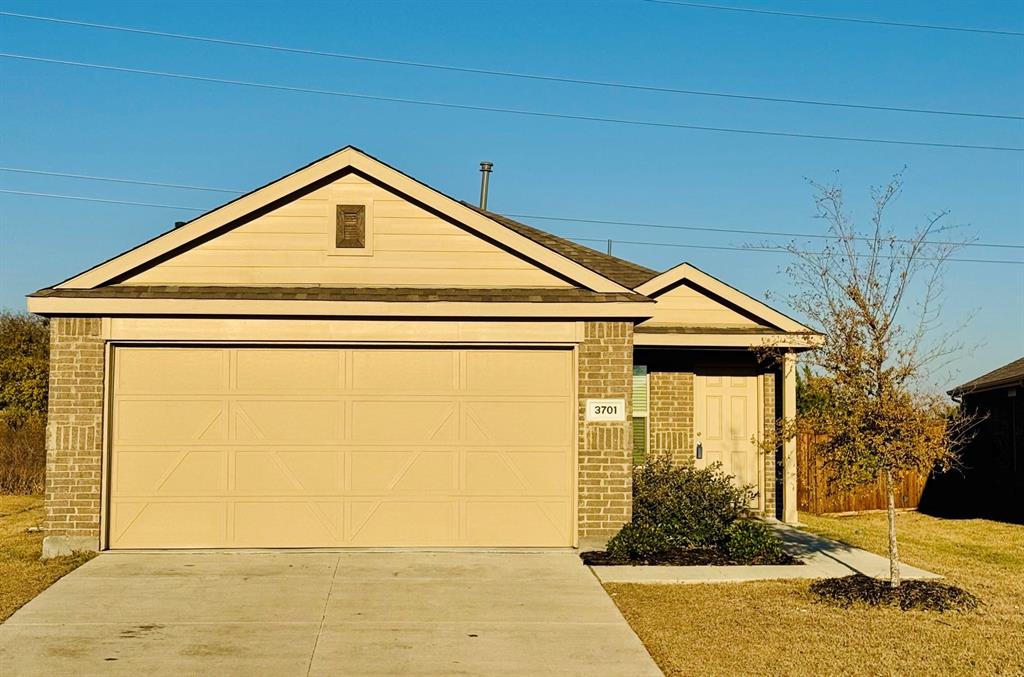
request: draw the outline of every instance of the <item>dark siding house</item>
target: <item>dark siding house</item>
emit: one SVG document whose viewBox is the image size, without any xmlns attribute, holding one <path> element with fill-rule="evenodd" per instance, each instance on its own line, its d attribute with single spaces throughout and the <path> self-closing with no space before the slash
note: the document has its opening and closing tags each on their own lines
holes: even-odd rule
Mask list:
<svg viewBox="0 0 1024 677">
<path fill-rule="evenodd" d="M 949 394 L 967 410 L 984 417 L 978 426 L 975 436 L 962 453 L 963 471 L 961 477 L 956 473 L 946 481 L 949 491 L 943 491 L 943 502 L 953 501 L 960 504 L 955 512 L 1008 520 L 1024 524 L 1024 455 L 1024 357 L 1014 361 L 951 390 Z"/>
</svg>

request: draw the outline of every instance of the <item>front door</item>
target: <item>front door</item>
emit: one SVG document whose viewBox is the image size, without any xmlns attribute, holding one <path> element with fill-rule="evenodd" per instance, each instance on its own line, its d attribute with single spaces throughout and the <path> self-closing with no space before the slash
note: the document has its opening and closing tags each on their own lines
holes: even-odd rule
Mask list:
<svg viewBox="0 0 1024 677">
<path fill-rule="evenodd" d="M 701 448 L 701 458 L 695 458 L 696 466 L 701 468 L 720 462 L 724 472 L 735 477 L 738 486 L 752 485 L 758 493 L 751 507 L 760 507 L 761 489 L 758 460 L 760 456 L 754 438 L 759 435 L 758 416 L 757 377 L 751 374 L 723 369 L 710 369 L 695 375 L 694 389 L 695 399 L 694 423 L 695 441 Z"/>
</svg>

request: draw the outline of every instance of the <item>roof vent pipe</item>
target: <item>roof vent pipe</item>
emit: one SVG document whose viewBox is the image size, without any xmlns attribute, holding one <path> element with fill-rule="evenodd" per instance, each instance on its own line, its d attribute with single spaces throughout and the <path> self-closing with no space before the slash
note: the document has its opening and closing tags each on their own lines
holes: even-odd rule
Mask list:
<svg viewBox="0 0 1024 677">
<path fill-rule="evenodd" d="M 487 210 L 487 204 L 489 184 L 489 177 L 494 163 L 485 161 L 480 163 L 481 180 L 480 197 L 480 208 Z"/>
</svg>

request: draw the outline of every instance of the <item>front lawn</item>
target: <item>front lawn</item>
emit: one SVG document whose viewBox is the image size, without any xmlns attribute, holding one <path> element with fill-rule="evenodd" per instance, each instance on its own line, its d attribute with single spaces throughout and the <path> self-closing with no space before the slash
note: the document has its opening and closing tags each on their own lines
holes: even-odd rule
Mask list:
<svg viewBox="0 0 1024 677">
<path fill-rule="evenodd" d="M 0 622 L 6 619 L 18 609 L 60 578 L 92 557 L 89 553 L 41 561 L 40 557 L 43 532 L 27 533 L 27 528 L 42 524 L 43 517 L 43 502 L 41 497 L 0 495 Z"/>
<path fill-rule="evenodd" d="M 834 608 L 814 601 L 805 581 L 775 581 L 734 584 L 649 585 L 609 584 L 605 587 L 666 675 L 722 674 L 1022 674 L 1024 668 L 1024 526 L 981 520 L 945 520 L 907 512 L 898 517 L 903 559 L 909 564 L 943 574 L 948 582 L 962 587 L 982 598 L 981 610 L 968 613 L 907 612 L 892 608 Z M 838 517 L 800 516 L 810 531 L 885 555 L 886 525 L 884 513 Z"/>
</svg>

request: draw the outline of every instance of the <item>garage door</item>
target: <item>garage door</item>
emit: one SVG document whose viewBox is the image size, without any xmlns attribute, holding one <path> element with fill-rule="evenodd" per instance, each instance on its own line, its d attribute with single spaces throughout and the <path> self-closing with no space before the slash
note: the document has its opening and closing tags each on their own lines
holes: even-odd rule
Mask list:
<svg viewBox="0 0 1024 677">
<path fill-rule="evenodd" d="M 573 540 L 574 434 L 573 369 L 570 351 L 541 349 L 120 347 L 115 350 L 109 543 L 111 548 L 402 546 L 568 546 Z"/>
</svg>

